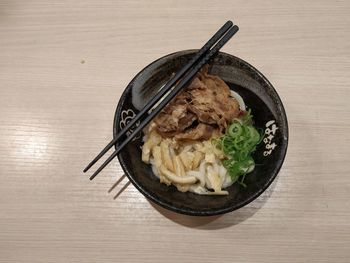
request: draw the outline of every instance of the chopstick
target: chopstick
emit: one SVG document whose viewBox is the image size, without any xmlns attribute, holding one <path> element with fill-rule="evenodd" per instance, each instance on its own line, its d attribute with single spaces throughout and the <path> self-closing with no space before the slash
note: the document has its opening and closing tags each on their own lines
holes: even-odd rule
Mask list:
<svg viewBox="0 0 350 263">
<path fill-rule="evenodd" d="M 88 171 L 110 148 L 124 135 L 125 135 L 128 130 L 144 115 L 167 93 L 185 74 L 190 68 L 194 66 L 194 64 L 198 62 L 200 58 L 209 51 L 212 46 L 228 31 L 233 25 L 232 21 L 227 21 L 212 37 L 194 56 L 180 71 L 176 73 L 174 77 L 168 81 L 164 87 L 153 97 L 135 117 L 119 132 L 115 138 L 108 143 L 105 147 L 87 166 L 83 171 L 84 173 Z"/>
<path fill-rule="evenodd" d="M 153 109 L 152 111 L 135 129 L 121 144 L 117 146 L 116 150 L 107 159 L 94 173 L 90 178 L 90 180 L 94 179 L 109 163 L 111 161 L 115 158 L 126 145 L 128 143 L 140 132 L 178 93 L 190 82 L 200 69 L 212 59 L 218 52 L 231 38 L 239 29 L 237 25 L 231 27 L 227 32 L 207 54 L 193 67 L 189 71 L 166 97 L 160 102 L 158 106 Z"/>
</svg>

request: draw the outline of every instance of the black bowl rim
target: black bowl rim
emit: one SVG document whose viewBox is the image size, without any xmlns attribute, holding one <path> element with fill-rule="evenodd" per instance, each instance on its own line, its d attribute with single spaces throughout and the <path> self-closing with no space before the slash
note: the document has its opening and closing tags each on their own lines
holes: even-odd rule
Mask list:
<svg viewBox="0 0 350 263">
<path fill-rule="evenodd" d="M 241 63 L 246 65 L 249 69 L 253 71 L 269 86 L 276 95 L 276 96 L 279 101 L 286 129 L 285 135 L 285 146 L 283 149 L 283 156 L 277 164 L 277 168 L 274 174 L 272 174 L 268 181 L 259 190 L 246 200 L 227 208 L 219 209 L 215 209 L 208 211 L 197 211 L 175 207 L 159 199 L 151 194 L 136 181 L 128 169 L 120 154 L 117 156 L 123 170 L 128 178 L 136 188 L 139 191 L 147 198 L 157 204 L 171 211 L 192 216 L 213 216 L 228 213 L 238 209 L 250 203 L 261 195 L 271 184 L 279 173 L 286 156 L 289 139 L 289 131 L 287 117 L 283 104 L 276 90 L 267 78 L 258 70 L 250 64 L 242 59 L 233 55 L 223 52 L 218 52 L 221 54 L 237 60 Z M 198 49 L 191 49 L 187 50 L 183 50 L 174 52 L 163 56 L 152 62 L 143 68 L 130 82 L 125 89 L 120 98 L 116 109 L 113 124 L 113 138 L 115 138 L 117 133 L 117 127 L 116 125 L 119 121 L 121 110 L 128 92 L 136 78 L 140 76 L 145 69 L 160 60 L 178 53 L 187 54 L 193 53 L 198 51 Z"/>
</svg>

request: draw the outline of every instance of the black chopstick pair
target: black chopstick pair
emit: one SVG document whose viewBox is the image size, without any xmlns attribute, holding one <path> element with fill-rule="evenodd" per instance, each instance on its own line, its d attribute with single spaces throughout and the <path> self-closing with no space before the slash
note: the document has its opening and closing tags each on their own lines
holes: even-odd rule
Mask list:
<svg viewBox="0 0 350 263">
<path fill-rule="evenodd" d="M 88 171 L 110 148 L 117 143 L 120 138 L 143 117 L 144 117 L 153 106 L 170 90 L 170 92 L 135 129 L 125 140 L 118 145 L 113 153 L 94 173 L 90 178 L 90 181 L 115 158 L 118 154 L 126 145 L 129 142 L 166 106 L 183 88 L 187 86 L 200 69 L 212 59 L 218 52 L 230 39 L 239 29 L 237 25 L 233 25 L 232 21 L 227 21 L 214 35 L 194 56 L 180 71 L 176 73 L 174 77 L 167 82 L 166 84 L 146 105 L 118 134 L 88 165 L 83 171 L 84 173 Z M 172 90 L 172 88 L 179 80 L 179 82 Z"/>
</svg>

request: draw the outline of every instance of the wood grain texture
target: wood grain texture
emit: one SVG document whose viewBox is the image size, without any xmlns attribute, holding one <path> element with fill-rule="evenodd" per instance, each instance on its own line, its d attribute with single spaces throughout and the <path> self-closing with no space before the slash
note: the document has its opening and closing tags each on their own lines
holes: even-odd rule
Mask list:
<svg viewBox="0 0 350 263">
<path fill-rule="evenodd" d="M 262 262 L 350 262 L 350 168 L 348 162 L 350 154 L 350 73 L 350 1 L 345 1 L 162 1 L 47 1 L 1 0 L 0 5 L 0 236 L 0 262 Z M 285 163 L 275 183 L 258 199 L 242 209 L 220 217 L 206 218 L 192 218 L 171 213 L 151 204 L 124 178 L 109 192 L 110 188 L 122 177 L 123 171 L 116 161 L 91 183 L 81 170 L 111 137 L 113 116 L 116 104 L 124 88 L 136 73 L 156 58 L 172 52 L 201 46 L 227 19 L 233 19 L 240 27 L 240 31 L 223 50 L 242 58 L 261 70 L 276 88 L 285 105 L 290 125 L 290 142 Z"/>
</svg>

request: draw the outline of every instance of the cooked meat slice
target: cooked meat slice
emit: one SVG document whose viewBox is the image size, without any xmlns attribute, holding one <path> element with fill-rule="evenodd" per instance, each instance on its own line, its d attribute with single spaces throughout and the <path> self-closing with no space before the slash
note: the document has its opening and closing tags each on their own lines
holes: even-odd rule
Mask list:
<svg viewBox="0 0 350 263">
<path fill-rule="evenodd" d="M 160 128 L 165 127 L 162 125 L 156 126 L 156 129 L 159 134 L 163 137 L 167 138 L 174 137 L 175 135 L 180 133 L 184 131 L 189 127 L 191 126 L 193 122 L 197 120 L 197 116 L 190 112 L 186 115 L 186 116 L 180 119 L 179 120 L 179 129 L 174 130 L 170 130 L 162 129 Z"/>
<path fill-rule="evenodd" d="M 175 135 L 175 138 L 179 140 L 187 140 L 185 139 L 192 140 L 206 140 L 210 139 L 214 130 L 215 129 L 211 126 L 206 124 L 200 123 L 195 128 L 186 130 L 185 132 Z"/>
<path fill-rule="evenodd" d="M 238 116 L 239 112 L 239 104 L 235 99 L 230 97 L 230 91 L 229 87 L 225 83 L 225 82 L 214 76 L 206 75 L 210 77 L 202 78 L 205 81 L 207 89 L 192 89 L 191 92 L 192 97 L 191 110 L 193 112 L 198 116 L 199 121 L 210 124 L 217 124 L 222 131 L 226 128 L 228 123 L 232 121 L 232 119 Z"/>
<path fill-rule="evenodd" d="M 187 113 L 184 117 L 180 118 L 178 123 L 179 125 L 179 131 L 183 131 L 190 126 L 191 126 L 194 121 L 197 120 L 197 116 L 194 113 L 187 111 Z"/>
<path fill-rule="evenodd" d="M 199 121 L 208 124 L 216 124 L 217 122 L 215 119 L 215 115 L 214 117 L 215 112 L 210 109 L 206 108 L 204 104 L 201 108 L 201 105 L 193 106 L 195 105 L 190 105 L 189 109 L 192 112 L 196 115 Z"/>
<path fill-rule="evenodd" d="M 186 116 L 187 110 L 187 109 L 186 105 L 174 104 L 168 106 L 162 111 L 161 111 L 155 119 L 155 123 L 157 124 L 159 130 L 165 132 L 170 131 L 174 131 L 178 129 L 178 125 L 179 119 L 180 119 L 185 116 Z"/>
<path fill-rule="evenodd" d="M 201 73 L 198 73 L 197 77 L 194 78 L 190 84 L 186 89 L 186 90 L 190 91 L 194 89 L 205 89 L 207 88 L 205 84 L 206 83 L 204 83 L 200 80 L 200 76 L 199 74 Z"/>
</svg>

